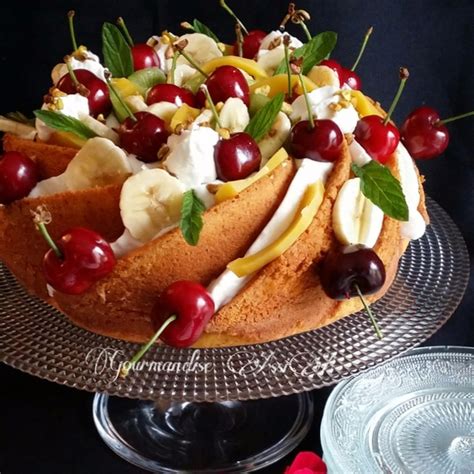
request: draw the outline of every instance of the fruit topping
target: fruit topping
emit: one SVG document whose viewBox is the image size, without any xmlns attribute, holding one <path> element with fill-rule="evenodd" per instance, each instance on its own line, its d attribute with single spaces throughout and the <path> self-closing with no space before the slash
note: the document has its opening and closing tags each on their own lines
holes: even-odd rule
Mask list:
<svg viewBox="0 0 474 474">
<path fill-rule="evenodd" d="M 195 107 L 195 97 L 190 91 L 172 84 L 158 84 L 152 87 L 148 93 L 146 101 L 148 105 L 161 102 L 169 102 L 174 104 L 179 107 L 184 104 L 186 104 L 191 107 Z"/>
<path fill-rule="evenodd" d="M 14 151 L 4 153 L 0 160 L 0 204 L 8 204 L 16 200 L 26 197 L 35 186 L 38 180 L 38 172 L 36 163 L 24 154 Z"/>
</svg>

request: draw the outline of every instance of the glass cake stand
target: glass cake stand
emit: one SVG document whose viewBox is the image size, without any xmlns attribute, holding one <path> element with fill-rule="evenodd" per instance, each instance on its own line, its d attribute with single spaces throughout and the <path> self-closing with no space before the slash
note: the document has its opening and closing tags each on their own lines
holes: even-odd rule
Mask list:
<svg viewBox="0 0 474 474">
<path fill-rule="evenodd" d="M 424 237 L 412 242 L 401 260 L 397 277 L 386 295 L 373 305 L 385 338 L 378 340 L 366 315 L 360 312 L 324 328 L 264 344 L 227 348 L 195 350 L 158 346 L 147 354 L 144 365 L 123 380 L 117 377 L 120 366 L 137 350 L 138 345 L 100 336 L 74 326 L 57 310 L 26 293 L 4 266 L 0 266 L 0 358 L 5 363 L 36 376 L 72 387 L 95 392 L 93 414 L 97 429 L 108 446 L 129 462 L 148 470 L 164 473 L 250 472 L 264 467 L 280 459 L 292 450 L 306 434 L 312 421 L 312 403 L 308 391 L 334 384 L 345 378 L 378 365 L 423 342 L 444 324 L 460 302 L 468 282 L 469 262 L 467 250 L 460 232 L 446 213 L 433 200 L 427 199 L 431 222 Z"/>
</svg>

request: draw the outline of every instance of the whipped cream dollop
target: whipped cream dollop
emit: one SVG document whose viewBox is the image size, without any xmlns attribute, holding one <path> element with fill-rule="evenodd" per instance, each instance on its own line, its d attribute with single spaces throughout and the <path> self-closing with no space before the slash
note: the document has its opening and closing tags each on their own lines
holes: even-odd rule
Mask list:
<svg viewBox="0 0 474 474">
<path fill-rule="evenodd" d="M 98 56 L 85 48 L 81 53 L 85 59 L 78 59 L 71 55 L 71 65 L 73 70 L 84 69 L 89 71 L 105 82 L 105 67 L 101 64 Z M 53 69 L 51 74 L 52 82 L 56 85 L 63 76 L 68 73 L 68 69 L 66 63 L 58 63 Z"/>
<path fill-rule="evenodd" d="M 353 132 L 359 119 L 359 115 L 351 102 L 343 97 L 343 93 L 339 88 L 332 86 L 325 86 L 313 90 L 308 95 L 309 101 L 313 115 L 317 119 L 328 119 L 334 121 L 339 127 L 344 134 Z M 299 121 L 308 119 L 308 112 L 304 96 L 302 95 L 293 101 L 292 106 L 292 112 L 290 116 L 293 123 Z"/>
<path fill-rule="evenodd" d="M 217 175 L 214 157 L 214 148 L 219 140 L 219 134 L 209 127 L 193 125 L 190 129 L 182 131 L 179 135 L 173 134 L 168 138 L 167 145 L 170 151 L 163 164 L 164 168 L 179 179 L 187 188 L 194 188 L 202 184 L 211 183 L 217 179 Z"/>
<path fill-rule="evenodd" d="M 308 186 L 320 180 L 326 182 L 327 178 L 333 167 L 333 163 L 327 162 L 319 162 L 305 158 L 297 163 L 299 167 L 282 201 L 270 220 L 262 231 L 247 251 L 245 256 L 250 256 L 260 251 L 275 242 L 292 223 L 299 208 L 299 204 L 304 195 Z M 244 277 L 239 277 L 231 271 L 227 269 L 216 279 L 209 285 L 208 290 L 214 302 L 216 311 L 229 302 L 241 291 L 248 282 L 252 279 L 253 275 L 249 275 Z"/>
<path fill-rule="evenodd" d="M 90 115 L 89 106 L 87 98 L 77 93 L 57 97 L 56 100 L 57 106 L 56 111 L 68 116 L 81 120 L 81 117 Z M 54 131 L 54 130 L 47 126 L 44 122 L 37 118 L 35 124 L 38 134 L 39 139 L 43 141 L 48 141 Z M 50 108 L 49 104 L 43 103 L 42 110 L 49 110 Z"/>
<path fill-rule="evenodd" d="M 414 162 L 404 145 L 400 142 L 395 152 L 400 176 L 400 181 L 409 211 L 409 220 L 401 223 L 401 230 L 402 236 L 408 239 L 415 240 L 423 236 L 426 230 L 426 223 L 423 217 L 418 210 L 420 199 L 419 182 Z"/>
<path fill-rule="evenodd" d="M 288 35 L 290 38 L 289 49 L 293 50 L 302 46 L 303 44 L 299 39 L 286 33 L 276 30 L 269 33 L 263 40 L 261 44 L 256 58 L 258 65 L 264 69 L 270 76 L 275 70 L 284 58 L 284 51 L 283 36 Z"/>
</svg>

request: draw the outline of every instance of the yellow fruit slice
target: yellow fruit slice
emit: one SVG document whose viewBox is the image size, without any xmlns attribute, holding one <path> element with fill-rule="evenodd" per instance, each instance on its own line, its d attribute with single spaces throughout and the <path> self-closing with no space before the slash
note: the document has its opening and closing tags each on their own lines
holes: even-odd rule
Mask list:
<svg viewBox="0 0 474 474">
<path fill-rule="evenodd" d="M 281 92 L 288 93 L 288 76 L 285 74 L 279 74 L 274 76 L 260 79 L 250 86 L 250 93 L 258 92 L 259 90 L 265 90 L 269 88 L 268 96 L 272 97 Z M 297 75 L 291 75 L 291 86 L 292 90 L 296 90 L 297 94 L 302 94 L 303 92 L 299 78 Z M 307 91 L 310 92 L 317 87 L 307 76 L 303 76 L 303 78 Z"/>
<path fill-rule="evenodd" d="M 250 256 L 237 259 L 228 264 L 227 268 L 239 277 L 244 277 L 252 274 L 259 270 L 288 250 L 300 236 L 311 224 L 321 204 L 324 194 L 324 183 L 320 180 L 315 183 L 309 185 L 300 203 L 299 210 L 291 224 L 286 231 L 271 244 L 260 251 Z"/>
<path fill-rule="evenodd" d="M 200 109 L 194 108 L 184 103 L 175 113 L 172 118 L 170 122 L 170 128 L 173 132 L 178 125 L 184 124 L 194 121 L 198 117 L 200 113 Z"/>
<path fill-rule="evenodd" d="M 248 178 L 244 179 L 226 182 L 220 186 L 215 196 L 217 204 L 218 203 L 232 198 L 264 176 L 268 174 L 288 158 L 288 154 L 284 148 L 282 148 L 274 154 L 269 160 L 264 167 L 263 167 L 254 175 Z"/>
<path fill-rule="evenodd" d="M 206 74 L 210 74 L 217 68 L 223 66 L 229 65 L 241 69 L 257 79 L 269 77 L 263 69 L 254 61 L 250 59 L 244 58 L 238 56 L 228 55 L 229 56 L 224 56 L 213 59 L 200 67 Z"/>
<path fill-rule="evenodd" d="M 49 144 L 79 149 L 83 147 L 87 140 L 80 137 L 70 132 L 57 131 L 53 132 L 48 141 Z"/>
<path fill-rule="evenodd" d="M 140 89 L 133 82 L 126 78 L 113 78 L 111 80 L 112 84 L 123 98 L 127 97 L 131 95 L 140 95 Z"/>
<path fill-rule="evenodd" d="M 353 100 L 353 104 L 360 116 L 362 117 L 370 115 L 376 115 L 384 117 L 384 115 L 362 92 L 354 89 L 351 93 Z"/>
</svg>

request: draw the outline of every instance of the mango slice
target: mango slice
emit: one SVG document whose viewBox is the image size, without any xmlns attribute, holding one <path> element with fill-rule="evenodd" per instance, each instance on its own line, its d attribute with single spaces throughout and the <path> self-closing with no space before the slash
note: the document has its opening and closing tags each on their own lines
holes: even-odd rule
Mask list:
<svg viewBox="0 0 474 474">
<path fill-rule="evenodd" d="M 264 167 L 263 167 L 254 175 L 248 178 L 244 179 L 226 182 L 220 186 L 215 196 L 216 204 L 232 198 L 264 176 L 268 174 L 288 158 L 288 154 L 284 148 L 280 148 L 269 160 Z"/>
<path fill-rule="evenodd" d="M 274 76 L 260 79 L 250 86 L 250 93 L 258 93 L 259 89 L 263 88 L 264 90 L 269 88 L 268 96 L 271 98 L 281 92 L 288 93 L 288 76 L 285 74 L 279 74 Z M 299 78 L 297 75 L 291 75 L 291 86 L 292 90 L 296 90 L 296 94 L 302 94 L 303 92 Z M 317 87 L 307 76 L 303 76 L 303 78 L 307 91 L 310 92 Z"/>
<path fill-rule="evenodd" d="M 179 124 L 185 125 L 186 123 L 194 121 L 198 117 L 201 112 L 200 109 L 194 108 L 186 104 L 182 104 L 179 108 L 175 113 L 172 118 L 170 122 L 170 128 L 173 132 Z"/>
<path fill-rule="evenodd" d="M 126 78 L 113 78 L 111 80 L 112 84 L 116 89 L 119 94 L 124 98 L 131 95 L 140 94 L 141 90 L 135 83 L 130 80 Z"/>
<path fill-rule="evenodd" d="M 80 137 L 72 133 L 68 132 L 58 131 L 53 132 L 48 141 L 49 144 L 79 149 L 83 147 L 87 140 Z"/>
<path fill-rule="evenodd" d="M 289 228 L 271 244 L 260 251 L 250 256 L 237 259 L 227 265 L 227 268 L 239 277 L 244 277 L 252 274 L 259 270 L 288 250 L 300 236 L 311 224 L 321 204 L 324 194 L 324 183 L 319 179 L 317 182 L 308 186 L 304 195 L 300 203 L 299 210 Z"/>
<path fill-rule="evenodd" d="M 237 68 L 241 69 L 257 79 L 269 77 L 264 70 L 253 60 L 237 56 L 231 55 L 227 55 L 229 56 L 224 56 L 213 59 L 200 67 L 207 74 L 211 74 L 216 68 L 227 65 L 233 66 Z"/>
<path fill-rule="evenodd" d="M 360 91 L 356 90 L 352 90 L 351 92 L 353 104 L 360 116 L 362 117 L 370 115 L 377 115 L 384 118 L 384 114 Z"/>
</svg>

